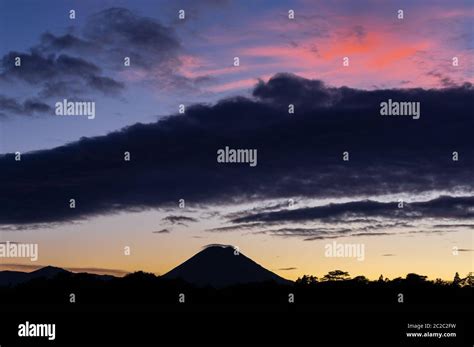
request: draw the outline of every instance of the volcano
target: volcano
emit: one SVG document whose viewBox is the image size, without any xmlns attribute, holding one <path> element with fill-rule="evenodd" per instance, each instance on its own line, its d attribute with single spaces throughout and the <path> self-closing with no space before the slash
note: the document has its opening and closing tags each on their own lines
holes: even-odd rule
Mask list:
<svg viewBox="0 0 474 347">
<path fill-rule="evenodd" d="M 206 247 L 201 251 L 183 263 L 167 273 L 162 277 L 172 279 L 181 279 L 189 283 L 199 286 L 212 286 L 218 288 L 239 284 L 256 283 L 269 281 L 273 281 L 280 284 L 291 284 L 292 282 L 281 277 L 263 267 L 236 250 L 233 246 L 223 245 L 212 245 Z"/>
</svg>

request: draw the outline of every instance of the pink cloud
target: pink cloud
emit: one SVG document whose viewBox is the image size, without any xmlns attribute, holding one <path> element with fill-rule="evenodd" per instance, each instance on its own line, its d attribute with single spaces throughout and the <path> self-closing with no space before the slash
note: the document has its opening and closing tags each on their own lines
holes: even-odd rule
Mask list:
<svg viewBox="0 0 474 347">
<path fill-rule="evenodd" d="M 242 89 L 251 88 L 258 82 L 258 78 L 247 78 L 249 79 L 234 80 L 236 81 L 227 82 L 219 84 L 206 88 L 206 90 L 212 92 L 217 93 L 226 92 L 234 90 L 238 90 Z"/>
</svg>

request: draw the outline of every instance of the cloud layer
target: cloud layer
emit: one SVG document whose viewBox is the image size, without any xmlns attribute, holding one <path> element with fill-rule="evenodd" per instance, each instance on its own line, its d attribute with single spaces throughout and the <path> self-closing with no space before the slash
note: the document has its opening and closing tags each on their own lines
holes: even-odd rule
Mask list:
<svg viewBox="0 0 474 347">
<path fill-rule="evenodd" d="M 443 196 L 432 200 L 405 204 L 402 208 L 398 207 L 398 203 L 388 202 L 387 203 L 368 200 L 326 205 L 317 207 L 303 208 L 295 210 L 283 210 L 250 215 L 232 220 L 235 223 L 264 222 L 301 222 L 325 220 L 341 220 L 351 218 L 388 218 L 402 220 L 412 220 L 424 218 L 444 218 L 461 220 L 474 218 L 474 196 L 464 197 L 457 197 Z"/>
<path fill-rule="evenodd" d="M 473 118 L 469 114 L 474 92 L 470 83 L 460 87 L 436 90 L 410 89 L 365 91 L 345 87 L 332 89 L 320 81 L 310 80 L 287 74 L 277 74 L 267 83 L 258 83 L 251 98 L 238 97 L 224 100 L 214 105 L 196 105 L 187 109 L 185 114 L 172 116 L 152 124 L 137 124 L 102 137 L 86 138 L 55 149 L 24 154 L 21 162 L 16 162 L 11 154 L 0 158 L 0 179 L 2 183 L 0 198 L 0 224 L 17 224 L 68 221 L 122 211 L 136 211 L 175 204 L 180 199 L 185 199 L 187 204 L 232 204 L 243 201 L 301 196 L 311 198 L 373 196 L 392 193 L 416 194 L 433 190 L 451 191 L 455 190 L 472 191 L 473 152 L 472 141 Z M 325 218 L 354 211 L 365 216 L 396 213 L 385 204 L 366 201 L 294 213 L 295 215 L 309 213 L 314 218 Z M 452 204 L 452 216 L 471 218 L 472 200 L 467 198 L 461 202 L 444 198 L 429 204 L 411 204 L 405 213 L 441 214 L 446 204 Z M 217 150 L 225 147 L 258 149 L 258 165 L 217 163 L 216 157 Z M 390 99 L 398 101 L 421 102 L 421 118 L 380 116 L 380 102 Z M 279 214 L 263 214 L 255 220 L 276 219 Z M 289 102 L 295 104 L 295 114 L 288 115 Z M 342 161 L 343 151 L 349 151 L 350 161 Z M 76 209 L 69 209 L 70 198 L 76 199 Z M 124 161 L 124 151 L 131 152 L 131 161 Z M 452 151 L 459 152 L 459 161 L 452 161 Z"/>
</svg>

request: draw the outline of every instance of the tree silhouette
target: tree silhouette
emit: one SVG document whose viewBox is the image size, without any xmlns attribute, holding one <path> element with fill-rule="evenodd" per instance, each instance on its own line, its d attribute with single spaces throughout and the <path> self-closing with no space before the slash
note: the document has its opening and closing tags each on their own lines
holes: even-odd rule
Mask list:
<svg viewBox="0 0 474 347">
<path fill-rule="evenodd" d="M 470 272 L 465 279 L 465 282 L 467 286 L 474 287 L 474 276 L 472 272 Z"/>
<path fill-rule="evenodd" d="M 329 271 L 323 278 L 324 281 L 341 281 L 350 279 L 349 273 L 341 270 L 332 270 L 334 271 Z"/>
<path fill-rule="evenodd" d="M 299 285 L 309 285 L 314 284 L 318 282 L 318 278 L 314 276 L 310 275 L 303 275 L 302 277 L 297 279 L 295 283 Z"/>
<path fill-rule="evenodd" d="M 360 275 L 361 276 L 357 276 L 352 279 L 352 281 L 359 283 L 365 283 L 363 284 L 369 283 L 369 279 L 364 276 Z"/>
<path fill-rule="evenodd" d="M 458 272 L 456 272 L 453 280 L 453 285 L 459 286 L 458 285 L 460 284 L 461 280 L 461 279 Z"/>
<path fill-rule="evenodd" d="M 419 275 L 414 273 L 410 273 L 406 275 L 406 281 L 409 283 L 421 283 L 426 281 L 427 277 L 428 276 Z"/>
</svg>

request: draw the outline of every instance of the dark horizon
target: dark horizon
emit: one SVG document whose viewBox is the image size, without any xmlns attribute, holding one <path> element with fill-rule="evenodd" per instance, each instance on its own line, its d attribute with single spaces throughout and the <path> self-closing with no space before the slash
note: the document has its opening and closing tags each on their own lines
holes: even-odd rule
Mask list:
<svg viewBox="0 0 474 347">
<path fill-rule="evenodd" d="M 235 284 L 242 283 L 242 284 L 255 282 L 250 280 L 247 281 L 242 279 L 242 274 L 237 273 L 233 276 L 232 272 L 238 272 L 239 267 L 226 263 L 226 259 L 230 256 L 220 252 L 221 249 L 231 253 L 230 257 L 236 257 L 241 256 L 251 263 L 254 263 L 257 268 L 262 267 L 243 255 L 239 253 L 234 253 L 237 249 L 230 245 L 222 245 L 210 244 L 181 264 L 176 266 L 165 273 L 160 275 L 144 272 L 140 270 L 130 273 L 121 273 L 117 270 L 95 269 L 65 269 L 49 265 L 44 266 L 40 265 L 30 271 L 24 271 L 18 272 L 25 274 L 41 273 L 48 278 L 51 278 L 66 271 L 74 274 L 101 275 L 108 275 L 103 278 L 116 277 L 136 276 L 141 273 L 167 279 L 176 279 L 183 280 L 189 284 L 212 285 L 213 281 L 222 278 L 223 273 L 216 273 L 211 269 L 217 265 L 223 272 L 229 272 L 231 281 L 235 281 Z M 320 282 L 340 281 L 342 280 L 347 281 L 370 282 L 369 279 L 361 274 L 351 277 L 349 273 L 342 270 L 333 270 L 322 276 L 318 277 L 313 274 L 306 274 L 294 281 L 283 279 L 289 283 L 300 284 L 308 284 Z M 461 283 L 474 288 L 474 280 L 473 273 L 469 272 L 466 277 L 460 276 L 456 270 L 451 283 L 458 285 Z M 426 281 L 441 284 L 449 283 L 449 281 L 444 281 L 439 278 L 430 280 L 425 276 L 410 272 L 403 278 L 406 280 L 410 278 L 418 278 L 422 281 Z M 277 275 L 263 267 L 262 269 L 272 275 L 263 275 L 268 276 L 256 282 L 275 281 L 280 282 Z M 386 282 L 403 280 L 402 276 L 391 280 L 380 273 L 380 277 L 372 282 L 378 282 L 382 281 Z M 198 264 L 190 265 L 194 260 L 200 257 L 206 259 L 204 264 Z M 13 272 L 7 270 L 5 271 L 0 271 L 0 285 L 8 285 L 2 282 L 2 274 L 7 275 Z M 215 282 L 219 288 L 223 286 L 219 282 Z M 186 276 L 192 276 L 190 280 L 186 280 Z M 209 252 L 214 254 L 209 256 Z M 196 266 L 201 269 L 199 271 Z"/>
</svg>

